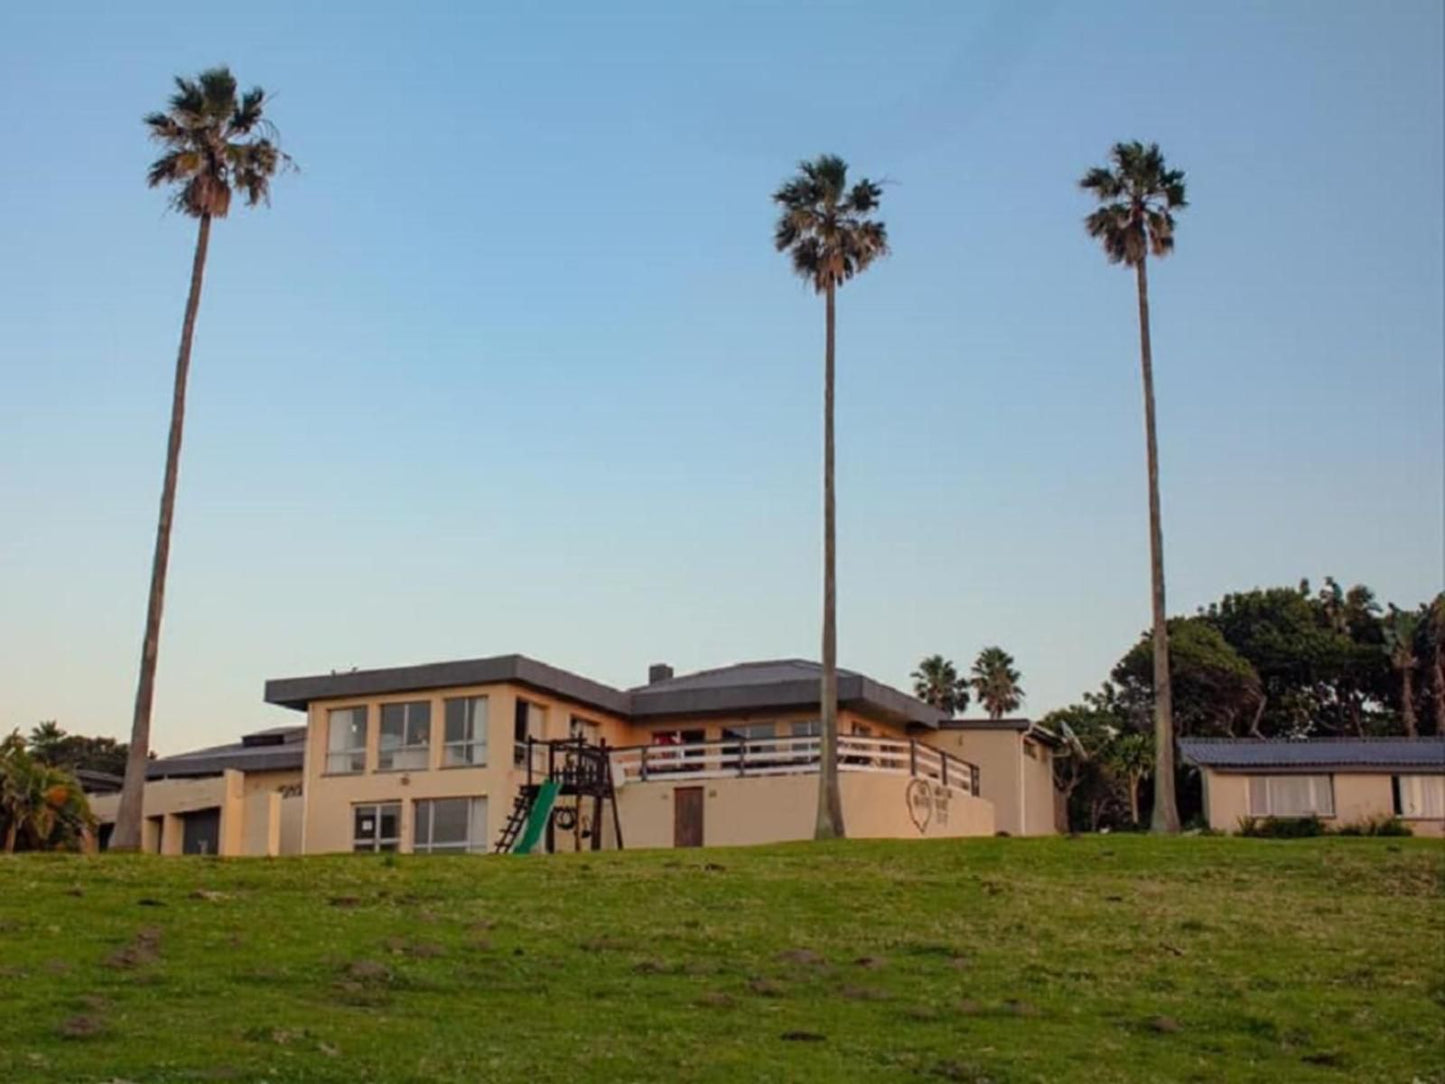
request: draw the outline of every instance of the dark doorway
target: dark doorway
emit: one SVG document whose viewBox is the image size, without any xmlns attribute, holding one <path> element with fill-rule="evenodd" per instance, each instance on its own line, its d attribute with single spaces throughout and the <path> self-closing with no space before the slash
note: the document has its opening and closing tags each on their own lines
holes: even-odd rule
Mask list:
<svg viewBox="0 0 1445 1084">
<path fill-rule="evenodd" d="M 220 808 L 210 808 L 183 815 L 183 842 L 182 853 L 189 854 L 215 855 L 219 853 Z"/>
<path fill-rule="evenodd" d="M 674 789 L 674 847 L 699 847 L 703 846 L 704 830 L 704 787 L 679 787 Z"/>
</svg>

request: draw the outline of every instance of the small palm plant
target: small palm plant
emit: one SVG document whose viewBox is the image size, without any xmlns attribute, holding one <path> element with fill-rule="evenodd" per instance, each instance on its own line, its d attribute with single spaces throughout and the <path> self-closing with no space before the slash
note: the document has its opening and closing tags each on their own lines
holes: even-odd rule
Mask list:
<svg viewBox="0 0 1445 1084">
<path fill-rule="evenodd" d="M 880 204 L 881 186 L 864 178 L 849 185 L 847 164 L 837 156 L 825 155 L 801 163 L 797 174 L 777 189 L 772 198 L 780 209 L 773 241 L 778 252 L 789 252 L 795 272 L 826 298 L 826 328 L 824 398 L 824 604 L 822 640 L 820 767 L 819 802 L 815 837 L 821 839 L 845 835 L 837 768 L 836 531 L 834 453 L 835 291 L 888 252 L 886 226 L 870 217 Z"/>
<path fill-rule="evenodd" d="M 981 651 L 972 666 L 970 682 L 981 706 L 985 709 L 991 719 L 997 720 L 1020 707 L 1024 697 L 1021 685 L 1021 675 L 1015 667 L 1013 657 L 999 646 L 990 646 Z"/>
<path fill-rule="evenodd" d="M 911 674 L 914 684 L 914 692 L 919 699 L 950 716 L 954 716 L 966 711 L 970 700 L 970 687 L 968 681 L 960 677 L 953 663 L 942 656 L 935 654 L 920 661 L 917 669 Z"/>
<path fill-rule="evenodd" d="M 130 747 L 112 843 L 113 850 L 138 850 L 141 840 L 143 791 L 149 750 L 150 723 L 184 420 L 191 351 L 213 219 L 227 216 L 234 192 L 239 192 L 250 207 L 268 201 L 272 176 L 291 161 L 274 143 L 274 129 L 264 115 L 266 96 L 261 87 L 239 94 L 236 78 L 224 66 L 202 72 L 195 80 L 178 77 L 167 111 L 146 115 L 144 123 L 165 152 L 149 167 L 149 186 L 173 185 L 172 207 L 199 223 L 176 367 L 167 453 Z"/>
<path fill-rule="evenodd" d="M 1155 831 L 1176 832 L 1180 829 L 1174 783 L 1174 735 L 1167 635 L 1154 389 L 1147 274 L 1147 257 L 1162 258 L 1174 250 L 1175 212 L 1186 207 L 1184 172 L 1168 168 L 1158 145 L 1134 141 L 1113 146 L 1110 166 L 1091 168 L 1080 181 L 1081 187 L 1095 196 L 1101 205 L 1085 219 L 1086 232 L 1101 243 L 1109 262 L 1132 267 L 1136 273 L 1147 452 L 1153 625 L 1155 712 L 1157 770 L 1151 826 Z"/>
<path fill-rule="evenodd" d="M 16 732 L 0 742 L 0 850 L 12 854 L 22 842 L 33 849 L 74 848 L 81 846 L 94 829 L 94 821 L 84 794 L 72 775 L 44 764 L 30 755 L 20 734 Z"/>
</svg>

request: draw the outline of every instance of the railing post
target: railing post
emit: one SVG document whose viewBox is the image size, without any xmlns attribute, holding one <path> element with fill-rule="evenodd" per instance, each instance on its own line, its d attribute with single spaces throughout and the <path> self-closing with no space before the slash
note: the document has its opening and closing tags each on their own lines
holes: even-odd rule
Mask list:
<svg viewBox="0 0 1445 1084">
<path fill-rule="evenodd" d="M 909 774 L 916 777 L 918 773 L 917 762 L 917 740 L 910 737 L 909 744 Z"/>
<path fill-rule="evenodd" d="M 950 756 L 944 751 L 940 750 L 940 764 L 941 782 L 944 786 L 948 786 L 948 763 Z"/>
<path fill-rule="evenodd" d="M 738 776 L 746 776 L 747 764 L 747 744 L 746 740 L 741 740 L 738 746 Z"/>
<path fill-rule="evenodd" d="M 975 797 L 979 796 L 980 774 L 980 768 L 976 765 L 970 763 L 970 793 Z"/>
<path fill-rule="evenodd" d="M 648 746 L 644 744 L 641 748 L 640 753 L 640 780 L 645 782 L 648 778 Z"/>
</svg>

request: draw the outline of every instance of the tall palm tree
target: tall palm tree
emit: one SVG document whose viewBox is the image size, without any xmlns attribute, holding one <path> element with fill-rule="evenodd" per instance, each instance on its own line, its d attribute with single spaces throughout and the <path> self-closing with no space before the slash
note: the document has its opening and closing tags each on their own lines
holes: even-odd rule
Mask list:
<svg viewBox="0 0 1445 1084">
<path fill-rule="evenodd" d="M 266 93 L 258 86 L 238 96 L 237 82 L 228 68 L 220 67 L 203 72 L 193 80 L 179 77 L 167 110 L 145 116 L 144 123 L 165 152 L 149 167 L 148 185 L 175 185 L 172 208 L 198 221 L 198 232 L 176 366 L 168 444 L 141 661 L 126 772 L 112 840 L 112 850 L 136 850 L 140 847 L 144 782 L 149 748 L 150 721 L 184 418 L 187 377 L 212 221 L 227 216 L 234 193 L 239 192 L 251 207 L 268 200 L 272 176 L 290 161 L 273 142 L 274 129 L 264 115 Z"/>
<path fill-rule="evenodd" d="M 1174 734 L 1166 614 L 1153 373 L 1146 264 L 1150 254 L 1160 259 L 1174 250 L 1174 212 L 1186 208 L 1184 172 L 1168 168 L 1157 144 L 1116 143 L 1111 153 L 1111 167 L 1092 167 L 1080 181 L 1081 187 L 1094 195 L 1101 205 L 1084 220 L 1088 234 L 1101 242 L 1109 262 L 1133 267 L 1136 275 L 1147 449 L 1153 625 L 1156 753 L 1157 765 L 1151 828 L 1162 833 L 1180 831 L 1174 780 Z"/>
<path fill-rule="evenodd" d="M 834 453 L 835 299 L 837 289 L 888 252 L 885 224 L 868 217 L 879 205 L 881 186 L 864 178 L 849 186 L 846 163 L 838 156 L 824 155 L 799 164 L 798 173 L 778 188 L 771 198 L 781 208 L 773 239 L 778 252 L 789 252 L 795 272 L 826 298 L 826 326 L 824 400 L 824 595 L 822 645 L 820 766 L 816 839 L 834 838 L 845 835 L 837 768 L 836 533 Z"/>
<path fill-rule="evenodd" d="M 984 707 L 990 718 L 996 720 L 1019 708 L 1024 698 L 1020 673 L 1015 669 L 1013 657 L 997 645 L 982 649 L 972 667 L 970 682 L 980 703 Z"/>
<path fill-rule="evenodd" d="M 919 699 L 950 716 L 958 715 L 967 709 L 970 697 L 968 680 L 960 678 L 953 663 L 942 656 L 935 654 L 920 661 L 918 668 L 910 674 L 914 682 L 914 692 Z"/>
</svg>

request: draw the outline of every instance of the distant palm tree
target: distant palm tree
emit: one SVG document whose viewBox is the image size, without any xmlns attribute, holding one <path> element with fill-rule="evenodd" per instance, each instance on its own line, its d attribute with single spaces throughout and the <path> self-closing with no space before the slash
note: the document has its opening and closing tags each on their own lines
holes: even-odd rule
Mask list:
<svg viewBox="0 0 1445 1084">
<path fill-rule="evenodd" d="M 1424 619 L 1428 654 L 1426 658 L 1427 669 L 1431 676 L 1432 698 L 1432 713 L 1436 735 L 1445 736 L 1445 592 L 1439 592 L 1426 608 Z"/>
<path fill-rule="evenodd" d="M 953 663 L 940 655 L 933 655 L 920 661 L 918 668 L 911 675 L 914 682 L 914 692 L 919 699 L 950 716 L 954 716 L 966 710 L 970 699 L 969 685 L 967 680 L 960 678 Z"/>
<path fill-rule="evenodd" d="M 776 250 L 790 252 L 795 272 L 826 297 L 826 328 L 824 414 L 824 604 L 822 642 L 820 769 L 819 800 L 815 839 L 842 837 L 845 833 L 837 770 L 836 541 L 834 450 L 835 291 L 888 251 L 885 225 L 868 217 L 879 205 L 881 187 L 864 178 L 849 187 L 846 164 L 839 156 L 823 155 L 800 164 L 798 173 L 775 191 L 773 201 L 781 208 L 774 239 Z"/>
<path fill-rule="evenodd" d="M 1174 249 L 1174 212 L 1186 207 L 1184 172 L 1168 169 L 1158 145 L 1133 142 L 1116 144 L 1111 153 L 1112 167 L 1092 167 L 1080 181 L 1081 187 L 1095 195 L 1102 205 L 1086 218 L 1087 233 L 1100 241 L 1110 262 L 1134 267 L 1137 285 L 1148 470 L 1154 656 L 1156 775 L 1151 826 L 1154 831 L 1177 832 L 1180 828 L 1174 782 L 1174 735 L 1166 617 L 1158 458 L 1146 264 L 1149 254 L 1162 259 Z"/>
<path fill-rule="evenodd" d="M 1414 703 L 1413 679 L 1415 667 L 1417 663 L 1415 645 L 1417 635 L 1420 631 L 1424 614 L 1420 612 L 1402 611 L 1391 605 L 1388 617 L 1383 623 L 1385 646 L 1391 666 L 1399 675 L 1401 685 L 1400 697 L 1402 721 L 1407 735 L 1413 737 L 1419 735 Z"/>
<path fill-rule="evenodd" d="M 979 701 L 991 719 L 997 720 L 1020 707 L 1024 696 L 1020 683 L 1021 675 L 1014 667 L 1014 658 L 1000 647 L 993 646 L 982 649 L 972 667 L 970 682 Z"/>
<path fill-rule="evenodd" d="M 184 420 L 186 392 L 192 341 L 201 292 L 212 219 L 226 217 L 234 192 L 240 192 L 250 207 L 268 200 L 272 175 L 291 160 L 273 143 L 274 130 L 264 116 L 265 92 L 257 87 L 238 97 L 237 81 L 226 67 L 205 70 L 194 80 L 178 77 L 167 110 L 143 118 L 152 136 L 166 151 L 149 168 L 148 185 L 177 185 L 171 204 L 176 210 L 198 220 L 198 232 L 175 375 L 167 456 L 154 554 L 147 617 L 126 771 L 111 846 L 115 850 L 136 850 L 140 848 L 144 783 L 149 749 L 150 720 Z"/>
</svg>

